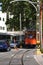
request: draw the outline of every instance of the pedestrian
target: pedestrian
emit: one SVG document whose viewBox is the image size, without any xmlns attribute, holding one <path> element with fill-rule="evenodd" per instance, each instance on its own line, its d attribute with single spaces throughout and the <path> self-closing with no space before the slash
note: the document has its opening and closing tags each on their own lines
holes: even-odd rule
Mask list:
<svg viewBox="0 0 43 65">
<path fill-rule="evenodd" d="M 10 40 L 6 40 L 6 42 L 9 48 L 9 45 L 10 47 L 9 41 Z"/>
<path fill-rule="evenodd" d="M 15 46 L 14 48 L 17 49 L 17 45 L 16 38 L 13 39 Z"/>
</svg>

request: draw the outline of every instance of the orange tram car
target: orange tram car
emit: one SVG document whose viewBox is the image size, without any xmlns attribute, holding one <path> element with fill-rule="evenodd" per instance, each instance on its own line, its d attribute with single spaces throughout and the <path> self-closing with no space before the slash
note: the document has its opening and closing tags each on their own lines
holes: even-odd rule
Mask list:
<svg viewBox="0 0 43 65">
<path fill-rule="evenodd" d="M 36 46 L 37 41 L 36 40 L 36 31 L 26 31 L 25 33 L 24 44 L 26 48 L 35 48 Z"/>
</svg>

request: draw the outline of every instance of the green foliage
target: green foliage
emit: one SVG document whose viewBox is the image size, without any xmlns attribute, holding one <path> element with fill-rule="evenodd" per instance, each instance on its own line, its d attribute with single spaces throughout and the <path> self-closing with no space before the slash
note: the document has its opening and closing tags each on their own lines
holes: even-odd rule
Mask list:
<svg viewBox="0 0 43 65">
<path fill-rule="evenodd" d="M 43 2 L 43 0 L 39 0 L 42 2 Z"/>
<path fill-rule="evenodd" d="M 3 0 L 0 0 L 0 2 L 3 2 Z"/>
<path fill-rule="evenodd" d="M 20 29 L 20 21 L 19 18 L 20 18 L 20 15 L 19 14 L 21 13 L 21 20 L 22 20 L 22 29 L 23 29 L 23 27 L 32 28 L 32 27 L 35 28 L 36 26 L 34 24 L 37 24 L 35 23 L 36 22 L 36 11 L 35 11 L 35 8 L 27 2 L 23 1 L 14 2 L 10 4 L 10 1 L 12 1 L 12 0 L 3 0 L 3 12 L 6 11 L 8 13 L 9 12 L 11 13 L 11 15 L 14 15 L 14 17 L 12 19 L 7 18 L 6 24 L 10 24 L 10 28 L 14 28 L 15 30 L 19 30 Z M 30 19 L 32 19 L 31 21 Z M 32 22 L 30 23 L 30 21 Z M 32 1 L 33 1 L 33 0 Z M 35 1 L 35 0 L 34 0 Z M 24 15 L 25 14 L 25 15 Z M 8 16 L 7 16 L 8 17 Z M 25 20 L 24 20 L 25 19 Z M 33 26 L 34 25 L 34 26 Z"/>
<path fill-rule="evenodd" d="M 41 53 L 43 53 L 43 48 L 40 49 Z"/>
<path fill-rule="evenodd" d="M 3 7 L 3 13 L 5 10 L 6 12 L 8 8 L 10 4 L 10 2 L 12 0 L 3 0 L 2 2 L 3 4 L 2 9 Z"/>
</svg>

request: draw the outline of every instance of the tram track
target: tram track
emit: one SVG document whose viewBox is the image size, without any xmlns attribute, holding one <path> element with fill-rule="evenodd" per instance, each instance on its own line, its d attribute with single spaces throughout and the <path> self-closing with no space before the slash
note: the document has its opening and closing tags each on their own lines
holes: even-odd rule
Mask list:
<svg viewBox="0 0 43 65">
<path fill-rule="evenodd" d="M 32 50 L 31 48 L 30 52 L 28 49 L 27 51 L 23 53 L 21 60 L 22 61 L 22 65 L 24 65 L 24 59 L 23 61 L 25 55 L 26 58 L 26 56 L 30 57 L 34 55 L 29 54 L 32 53 L 36 50 L 34 49 Z"/>
<path fill-rule="evenodd" d="M 40 62 L 39 61 L 40 61 L 39 59 L 40 59 L 40 57 L 41 57 L 41 59 L 42 59 L 42 57 L 38 55 L 37 57 L 36 52 L 37 49 L 13 49 L 13 50 L 11 50 L 10 52 L 4 52 L 4 53 L 2 52 L 2 53 L 0 53 L 0 65 L 39 65 Z M 41 61 L 43 63 L 42 60 Z M 38 62 L 37 61 L 38 61 Z M 39 63 L 38 62 L 39 62 Z M 43 64 L 42 65 L 43 65 Z"/>
<path fill-rule="evenodd" d="M 29 58 L 29 57 L 33 57 L 34 54 L 33 52 L 35 51 L 35 49 L 27 50 L 26 52 L 24 52 L 24 54 L 22 55 L 22 65 L 24 65 L 24 60 L 23 61 L 25 55 L 25 57 L 28 57 Z M 31 53 L 31 54 L 30 54 Z M 33 54 L 32 53 L 33 53 Z M 32 55 L 31 55 L 32 54 Z M 25 61 L 26 61 L 26 60 Z"/>
<path fill-rule="evenodd" d="M 15 53 L 11 58 L 9 64 L 10 65 L 24 65 L 23 60 L 24 55 L 29 51 L 32 51 L 29 49 L 25 49 L 27 50 L 20 50 Z"/>
<path fill-rule="evenodd" d="M 20 51 L 22 50 L 18 51 L 14 54 L 12 56 L 10 60 L 9 65 L 11 65 L 11 60 L 12 62 L 14 55 L 15 57 L 18 53 L 22 52 Z"/>
</svg>

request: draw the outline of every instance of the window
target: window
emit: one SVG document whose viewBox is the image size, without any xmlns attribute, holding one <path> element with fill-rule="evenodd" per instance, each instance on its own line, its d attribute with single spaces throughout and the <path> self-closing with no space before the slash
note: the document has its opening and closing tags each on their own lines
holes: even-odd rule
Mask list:
<svg viewBox="0 0 43 65">
<path fill-rule="evenodd" d="M 4 17 L 3 20 L 4 22 Z"/>
<path fill-rule="evenodd" d="M 1 21 L 1 16 L 0 19 Z"/>
<path fill-rule="evenodd" d="M 0 30 L 2 30 L 2 27 L 0 25 Z"/>
<path fill-rule="evenodd" d="M 1 27 L 0 25 L 0 30 L 5 30 L 5 27 Z"/>
<path fill-rule="evenodd" d="M 3 27 L 3 30 L 5 30 L 5 27 Z"/>
</svg>

